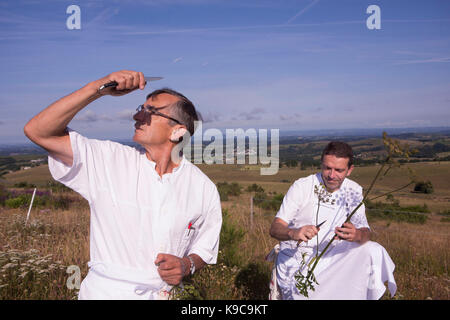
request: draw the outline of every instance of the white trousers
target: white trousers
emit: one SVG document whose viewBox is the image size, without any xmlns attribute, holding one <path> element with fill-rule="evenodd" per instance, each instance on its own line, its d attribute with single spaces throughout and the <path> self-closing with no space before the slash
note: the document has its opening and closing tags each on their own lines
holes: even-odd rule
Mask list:
<svg viewBox="0 0 450 320">
<path fill-rule="evenodd" d="M 369 241 L 362 245 L 352 242 L 340 241 L 321 258 L 314 272 L 318 284 L 314 284 L 315 290 L 308 292 L 308 298 L 300 294 L 295 285 L 294 275 L 300 267 L 301 259 L 299 254 L 293 257 L 287 255 L 280 251 L 277 258 L 277 282 L 284 300 L 316 299 L 325 300 L 373 300 L 380 299 L 386 290 L 384 283 L 387 281 L 389 290 L 393 297 L 397 289 L 393 273 L 395 266 L 384 247 L 373 241 Z M 305 269 L 303 274 L 307 274 Z"/>
</svg>

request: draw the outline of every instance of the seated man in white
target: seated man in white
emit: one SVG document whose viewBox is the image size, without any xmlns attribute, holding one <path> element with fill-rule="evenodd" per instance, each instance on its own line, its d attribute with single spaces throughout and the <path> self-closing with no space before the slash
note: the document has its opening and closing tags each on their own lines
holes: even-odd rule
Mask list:
<svg viewBox="0 0 450 320">
<path fill-rule="evenodd" d="M 350 222 L 344 224 L 347 217 L 363 198 L 361 186 L 347 178 L 353 170 L 353 152 L 348 144 L 341 142 L 329 142 L 322 154 L 322 172 L 295 181 L 288 191 L 270 229 L 271 236 L 281 241 L 276 263 L 277 284 L 283 299 L 380 299 L 386 289 L 383 282 L 388 281 L 389 290 L 393 296 L 396 290 L 396 284 L 393 276 L 394 264 L 385 249 L 376 242 L 370 241 L 370 229 L 365 214 L 365 208 L 363 204 L 351 218 Z M 339 239 L 334 241 L 319 261 L 314 270 L 314 274 L 318 284 L 314 284 L 314 290 L 309 290 L 308 297 L 301 294 L 296 286 L 295 274 L 299 270 L 305 276 L 307 272 L 307 266 L 311 259 L 321 253 L 336 233 Z M 324 222 L 319 228 L 315 227 Z"/>
<path fill-rule="evenodd" d="M 143 105 L 139 106 L 133 118 L 136 122 L 133 140 L 141 145 L 141 150 L 114 142 L 89 139 L 66 127 L 76 114 L 91 102 L 105 95 L 120 96 L 146 86 L 143 73 L 123 70 L 89 83 L 82 88 L 55 102 L 32 119 L 25 127 L 25 133 L 34 142 L 49 151 L 49 167 L 53 177 L 82 195 L 89 203 L 91 211 L 90 224 L 90 252 L 89 273 L 83 281 L 79 293 L 79 299 L 155 299 L 166 298 L 173 285 L 178 285 L 184 277 L 208 264 L 216 263 L 219 237 L 222 220 L 220 199 L 215 184 L 195 166 L 177 153 L 177 146 L 187 131 L 192 135 L 194 131 L 194 122 L 199 119 L 193 104 L 184 95 L 169 89 L 156 90 L 148 95 Z M 117 82 L 117 87 L 101 88 L 104 84 Z"/>
</svg>

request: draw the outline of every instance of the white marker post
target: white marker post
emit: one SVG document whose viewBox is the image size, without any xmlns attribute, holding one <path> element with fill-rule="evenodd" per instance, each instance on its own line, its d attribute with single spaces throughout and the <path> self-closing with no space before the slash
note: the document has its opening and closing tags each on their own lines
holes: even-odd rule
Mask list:
<svg viewBox="0 0 450 320">
<path fill-rule="evenodd" d="M 32 205 L 34 201 L 35 195 L 37 188 L 34 188 L 34 190 L 31 200 L 29 208 L 27 215 L 25 226 L 26 226 L 28 221 L 32 206 Z"/>
</svg>

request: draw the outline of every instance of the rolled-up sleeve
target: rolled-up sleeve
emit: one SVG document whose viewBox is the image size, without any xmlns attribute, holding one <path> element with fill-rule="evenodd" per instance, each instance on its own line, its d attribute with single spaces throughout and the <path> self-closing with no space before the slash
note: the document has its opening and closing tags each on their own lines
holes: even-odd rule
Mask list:
<svg viewBox="0 0 450 320">
<path fill-rule="evenodd" d="M 87 154 L 86 149 L 88 149 L 88 139 L 82 136 L 76 132 L 68 128 L 73 155 L 73 159 L 72 166 L 68 166 L 58 159 L 50 155 L 48 157 L 49 170 L 52 176 L 56 181 L 60 182 L 80 194 L 90 202 L 88 183 L 88 178 L 85 158 L 86 160 Z"/>
<path fill-rule="evenodd" d="M 357 229 L 363 228 L 367 228 L 370 229 L 365 213 L 365 208 L 364 203 L 355 213 L 351 218 L 350 221 Z"/>
<path fill-rule="evenodd" d="M 194 239 L 188 251 L 188 254 L 197 254 L 206 264 L 216 264 L 219 246 L 220 231 L 222 224 L 222 212 L 219 194 L 214 184 L 212 186 L 204 199 L 210 200 L 206 208 L 204 218 L 199 225 Z"/>
<path fill-rule="evenodd" d="M 287 223 L 291 222 L 297 213 L 305 204 L 305 199 L 307 199 L 307 193 L 310 188 L 307 184 L 307 179 L 299 179 L 290 187 L 284 198 L 279 210 L 276 215 L 276 217 L 282 219 Z"/>
</svg>

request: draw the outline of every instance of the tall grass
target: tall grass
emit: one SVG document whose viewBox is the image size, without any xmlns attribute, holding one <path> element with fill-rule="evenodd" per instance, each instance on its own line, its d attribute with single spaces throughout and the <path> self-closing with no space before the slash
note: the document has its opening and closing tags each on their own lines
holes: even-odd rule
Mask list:
<svg viewBox="0 0 450 320">
<path fill-rule="evenodd" d="M 67 289 L 66 282 L 69 276 L 66 272 L 68 266 L 73 265 L 79 266 L 83 277 L 87 274 L 87 263 L 89 259 L 89 211 L 85 202 L 79 198 L 79 203 L 68 210 L 54 209 L 33 209 L 28 223 L 25 227 L 26 210 L 20 208 L 16 209 L 10 209 L 0 208 L 0 299 L 75 299 L 78 291 Z M 77 197 L 73 193 L 71 197 Z"/>
<path fill-rule="evenodd" d="M 46 208 L 34 208 L 31 212 L 30 221 L 25 228 L 26 209 L 0 207 L 0 299 L 74 299 L 78 291 L 68 289 L 65 284 L 69 276 L 66 272 L 68 265 L 80 266 L 82 278 L 86 276 L 89 257 L 89 210 L 86 202 L 73 193 L 63 193 L 74 199 L 67 210 Z M 263 259 L 278 241 L 269 236 L 268 230 L 277 210 L 273 208 L 254 207 L 253 225 L 250 218 L 250 198 L 256 192 L 246 190 L 237 195 L 228 194 L 228 200 L 222 202 L 224 216 L 218 263 L 204 268 L 185 281 L 185 291 L 179 290 L 177 298 L 204 299 L 267 299 L 269 279 L 272 265 Z M 369 222 L 373 232 L 372 239 L 385 247 L 396 265 L 396 269 L 394 274 L 398 287 L 395 299 L 450 299 L 450 283 L 449 270 L 450 254 L 449 223 L 441 222 L 440 218 L 449 216 L 447 210 L 438 215 L 432 212 L 426 214 L 428 220 L 421 225 L 393 219 L 372 219 L 369 215 Z"/>
</svg>

